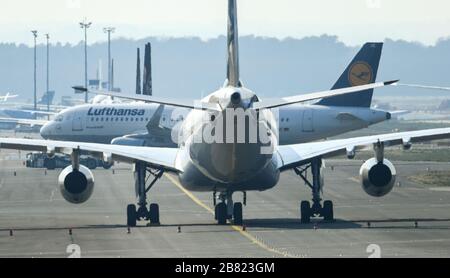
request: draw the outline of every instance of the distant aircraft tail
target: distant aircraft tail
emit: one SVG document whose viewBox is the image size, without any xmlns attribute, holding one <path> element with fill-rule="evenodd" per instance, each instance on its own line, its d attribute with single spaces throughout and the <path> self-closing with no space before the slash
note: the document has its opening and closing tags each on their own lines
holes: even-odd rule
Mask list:
<svg viewBox="0 0 450 278">
<path fill-rule="evenodd" d="M 46 105 L 48 104 L 52 105 L 55 93 L 54 91 L 50 91 L 45 93 L 44 94 L 40 100 L 39 100 L 38 104 L 42 105 Z"/>
<path fill-rule="evenodd" d="M 152 96 L 152 68 L 151 43 L 147 43 L 145 46 L 144 61 L 144 66 L 143 79 L 144 77 L 143 83 L 142 94 Z"/>
<path fill-rule="evenodd" d="M 141 70 L 140 53 L 140 48 L 137 48 L 137 60 L 136 77 L 136 94 L 138 95 L 142 94 L 141 83 Z"/>
<path fill-rule="evenodd" d="M 376 79 L 383 46 L 383 43 L 366 43 L 358 53 L 332 88 L 332 90 L 374 83 Z M 373 89 L 366 91 L 323 99 L 317 103 L 318 105 L 331 106 L 367 107 L 371 106 L 373 94 Z"/>
</svg>

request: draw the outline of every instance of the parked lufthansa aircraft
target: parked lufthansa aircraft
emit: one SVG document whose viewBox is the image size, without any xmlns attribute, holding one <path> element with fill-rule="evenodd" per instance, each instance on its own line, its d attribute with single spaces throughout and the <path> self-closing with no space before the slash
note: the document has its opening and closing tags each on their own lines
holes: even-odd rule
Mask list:
<svg viewBox="0 0 450 278">
<path fill-rule="evenodd" d="M 236 0 L 228 0 L 228 57 L 227 80 L 223 87 L 195 104 L 150 96 L 132 97 L 138 100 L 191 109 L 176 132 L 178 143 L 177 148 L 145 147 L 48 140 L 38 140 L 7 138 L 0 138 L 0 148 L 43 151 L 49 153 L 67 153 L 72 155 L 72 165 L 60 172 L 59 183 L 63 197 L 71 203 L 82 203 L 88 200 L 94 189 L 94 178 L 91 172 L 79 163 L 80 151 L 86 151 L 101 156 L 107 161 L 113 160 L 134 163 L 136 193 L 139 198 L 137 206 L 131 203 L 127 208 L 127 224 L 134 227 L 137 220 L 149 220 L 153 223 L 159 223 L 159 208 L 157 204 L 147 204 L 147 193 L 164 173 L 176 175 L 183 186 L 189 190 L 210 191 L 219 194 L 219 202 L 215 207 L 217 223 L 223 224 L 232 219 L 235 224 L 242 224 L 243 218 L 242 202 L 233 202 L 233 192 L 263 191 L 273 188 L 279 181 L 280 173 L 292 170 L 306 181 L 313 193 L 312 205 L 307 201 L 300 202 L 301 221 L 308 222 L 313 216 L 320 216 L 327 220 L 333 220 L 333 205 L 331 201 L 322 201 L 322 159 L 343 153 L 351 158 L 360 147 L 373 146 L 375 156 L 362 165 L 360 172 L 363 189 L 371 196 L 383 196 L 390 192 L 395 182 L 396 169 L 384 156 L 385 146 L 402 145 L 407 150 L 416 142 L 450 137 L 450 128 L 386 134 L 337 140 L 280 145 L 277 135 L 279 131 L 275 109 L 298 103 L 320 99 L 320 105 L 326 109 L 332 105 L 347 103 L 342 99 L 349 96 L 359 97 L 362 103 L 367 104 L 365 91 L 389 85 L 394 82 L 366 83 L 373 71 L 367 63 L 359 63 L 345 78 L 353 87 L 300 95 L 274 100 L 264 100 L 242 85 L 239 73 L 237 14 Z M 108 113 L 127 113 L 128 117 L 141 116 L 139 111 L 113 111 Z M 116 98 L 124 96 L 111 92 L 102 93 Z M 352 114 L 341 114 L 340 119 L 354 118 Z M 310 169 L 313 177 L 308 181 L 306 173 Z M 316 128 L 308 125 L 306 131 Z M 147 174 L 154 177 L 147 180 Z M 309 138 L 304 141 L 314 140 Z"/>
</svg>

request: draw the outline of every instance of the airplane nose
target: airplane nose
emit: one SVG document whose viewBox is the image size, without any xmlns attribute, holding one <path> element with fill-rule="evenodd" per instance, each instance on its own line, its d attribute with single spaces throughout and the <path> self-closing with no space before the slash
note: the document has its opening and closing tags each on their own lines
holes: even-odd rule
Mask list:
<svg viewBox="0 0 450 278">
<path fill-rule="evenodd" d="M 51 123 L 46 123 L 40 130 L 40 134 L 42 138 L 46 139 L 50 136 L 51 132 Z"/>
</svg>

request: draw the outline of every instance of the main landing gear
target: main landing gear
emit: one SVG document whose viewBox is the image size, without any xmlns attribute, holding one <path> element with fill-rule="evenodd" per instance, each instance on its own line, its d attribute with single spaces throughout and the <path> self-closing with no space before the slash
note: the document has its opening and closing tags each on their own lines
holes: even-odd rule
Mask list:
<svg viewBox="0 0 450 278">
<path fill-rule="evenodd" d="M 294 168 L 295 173 L 302 178 L 305 182 L 305 184 L 311 188 L 313 197 L 311 206 L 309 201 L 302 201 L 300 207 L 301 223 L 310 223 L 311 217 L 322 217 L 326 221 L 334 221 L 333 202 L 328 200 L 323 202 L 323 206 L 321 203 L 321 196 L 323 185 L 323 181 L 321 173 L 322 165 L 322 158 L 316 158 L 311 161 L 311 163 L 301 168 Z M 309 168 L 311 168 L 312 178 L 312 183 L 308 180 L 307 176 L 307 172 Z"/>
<path fill-rule="evenodd" d="M 213 197 L 215 209 L 215 218 L 219 225 L 225 225 L 227 222 L 227 220 L 233 220 L 234 225 L 243 225 L 243 205 L 246 206 L 246 192 L 244 192 L 244 199 L 243 203 L 240 202 L 234 203 L 232 198 L 233 192 L 221 192 L 219 195 L 219 199 L 220 201 L 217 205 L 216 200 L 216 192 L 214 192 Z"/>
<path fill-rule="evenodd" d="M 160 224 L 159 213 L 159 208 L 158 204 L 152 203 L 147 209 L 147 194 L 153 186 L 162 176 L 164 172 L 163 170 L 155 170 L 151 168 L 144 162 L 137 162 L 134 166 L 135 185 L 136 195 L 138 198 L 137 209 L 135 204 L 129 204 L 127 207 L 127 226 L 131 227 L 135 227 L 138 221 L 150 221 L 150 223 L 156 225 Z M 153 178 L 147 187 L 147 184 L 151 177 Z"/>
</svg>

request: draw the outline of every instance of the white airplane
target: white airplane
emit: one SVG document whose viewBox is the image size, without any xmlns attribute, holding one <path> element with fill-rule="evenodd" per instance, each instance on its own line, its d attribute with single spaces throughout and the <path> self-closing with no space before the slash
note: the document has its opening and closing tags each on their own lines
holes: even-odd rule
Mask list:
<svg viewBox="0 0 450 278">
<path fill-rule="evenodd" d="M 170 100 L 148 96 L 134 97 L 134 99 L 160 104 L 191 109 L 177 132 L 178 148 L 143 147 L 48 140 L 39 140 L 8 138 L 0 138 L 0 148 L 42 151 L 50 154 L 59 153 L 72 154 L 72 164 L 60 173 L 59 182 L 63 198 L 72 203 L 82 203 L 88 200 L 94 189 L 94 178 L 91 172 L 79 163 L 80 152 L 85 151 L 102 157 L 106 161 L 119 161 L 132 163 L 134 167 L 136 193 L 138 197 L 138 210 L 133 203 L 127 206 L 127 225 L 135 226 L 138 220 L 149 220 L 153 223 L 159 223 L 159 208 L 157 204 L 151 204 L 147 208 L 147 193 L 164 173 L 175 175 L 186 189 L 197 191 L 210 191 L 219 195 L 220 202 L 215 207 L 217 223 L 224 224 L 231 218 L 237 226 L 243 223 L 243 211 L 241 202 L 233 203 L 233 192 L 262 191 L 270 189 L 278 184 L 281 172 L 293 170 L 311 187 L 313 195 L 312 207 L 308 201 L 302 201 L 300 207 L 301 221 L 307 223 L 311 217 L 319 216 L 327 220 L 334 220 L 333 205 L 332 201 L 322 201 L 323 180 L 322 175 L 323 159 L 342 153 L 352 159 L 358 149 L 369 146 L 374 147 L 374 157 L 363 164 L 360 171 L 362 187 L 371 196 L 383 196 L 391 191 L 395 182 L 396 171 L 393 165 L 384 156 L 384 147 L 401 144 L 406 149 L 410 149 L 413 143 L 450 137 L 450 128 L 414 131 L 326 141 L 279 145 L 277 136 L 278 128 L 274 113 L 274 108 L 320 99 L 324 99 L 324 104 L 334 97 L 352 94 L 392 84 L 393 82 L 372 83 L 351 87 L 301 95 L 269 101 L 262 99 L 242 85 L 239 73 L 237 14 L 236 0 L 228 0 L 228 57 L 227 80 L 224 87 L 193 104 L 176 100 Z M 357 74 L 349 74 L 347 78 L 354 81 L 367 78 L 367 74 L 361 74 L 364 70 Z M 112 92 L 104 92 L 107 96 L 124 97 Z M 312 179 L 308 180 L 305 173 L 311 168 Z M 153 177 L 147 187 L 147 174 Z M 349 116 L 343 115 L 343 120 Z"/>
<path fill-rule="evenodd" d="M 2 96 L 0 96 L 0 101 L 4 101 L 5 102 L 9 99 L 18 97 L 18 95 L 12 95 L 8 92 L 7 91 L 6 95 Z"/>
</svg>

